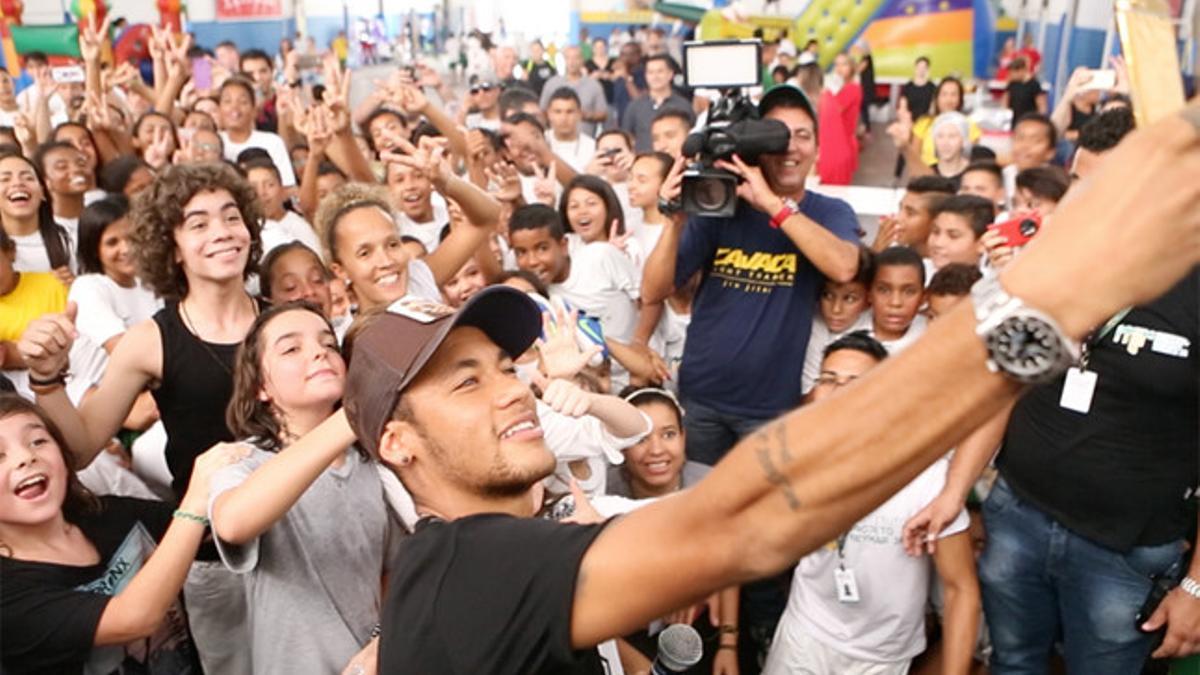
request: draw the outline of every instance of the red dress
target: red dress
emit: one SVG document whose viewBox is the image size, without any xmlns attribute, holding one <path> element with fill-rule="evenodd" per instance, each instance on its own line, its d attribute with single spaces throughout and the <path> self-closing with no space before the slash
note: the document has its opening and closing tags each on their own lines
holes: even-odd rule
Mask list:
<svg viewBox="0 0 1200 675">
<path fill-rule="evenodd" d="M 858 167 L 858 142 L 856 134 L 862 99 L 862 90 L 859 84 L 849 81 L 835 94 L 827 89 L 822 93 L 819 109 L 819 141 L 817 170 L 823 184 L 840 185 L 849 185 Z"/>
</svg>

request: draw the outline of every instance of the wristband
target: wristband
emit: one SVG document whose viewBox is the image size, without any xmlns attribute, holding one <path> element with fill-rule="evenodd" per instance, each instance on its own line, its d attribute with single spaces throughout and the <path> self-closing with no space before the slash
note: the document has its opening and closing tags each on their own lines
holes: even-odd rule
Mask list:
<svg viewBox="0 0 1200 675">
<path fill-rule="evenodd" d="M 172 513 L 173 518 L 192 521 L 200 524 L 206 527 L 210 525 L 210 520 L 206 517 L 188 512 L 181 509 L 177 509 Z"/>
<path fill-rule="evenodd" d="M 775 229 L 779 229 L 787 219 L 797 212 L 791 201 L 785 199 L 782 206 L 779 211 L 772 216 L 770 220 L 770 226 Z"/>
<path fill-rule="evenodd" d="M 381 627 L 380 623 L 376 623 L 372 628 L 369 634 L 370 638 L 376 638 L 380 636 L 381 632 Z"/>
<path fill-rule="evenodd" d="M 723 624 L 719 626 L 718 630 L 720 634 L 738 634 L 738 627 L 734 625 L 727 624 Z"/>
<path fill-rule="evenodd" d="M 1200 582 L 1189 576 L 1185 576 L 1181 581 L 1179 588 L 1189 595 L 1196 599 L 1200 599 Z"/>
<path fill-rule="evenodd" d="M 737 650 L 737 645 L 733 644 L 721 644 L 718 646 L 718 650 L 727 650 L 725 649 L 733 650 Z"/>
<path fill-rule="evenodd" d="M 33 387 L 48 387 L 65 385 L 67 377 L 67 371 L 64 369 L 53 377 L 44 379 L 36 377 L 31 370 L 28 374 L 28 382 Z"/>
</svg>

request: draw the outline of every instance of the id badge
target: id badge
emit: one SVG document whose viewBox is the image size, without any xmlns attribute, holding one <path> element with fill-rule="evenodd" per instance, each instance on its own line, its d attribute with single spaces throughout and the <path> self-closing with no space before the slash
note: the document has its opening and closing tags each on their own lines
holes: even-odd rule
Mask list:
<svg viewBox="0 0 1200 675">
<path fill-rule="evenodd" d="M 1067 372 L 1060 400 L 1060 407 L 1084 414 L 1089 414 L 1097 382 L 1097 374 L 1093 371 L 1082 370 L 1077 367 L 1072 367 Z"/>
<path fill-rule="evenodd" d="M 855 576 L 853 570 L 842 568 L 838 568 L 834 572 L 838 601 L 844 603 L 859 603 L 860 597 Z"/>
</svg>

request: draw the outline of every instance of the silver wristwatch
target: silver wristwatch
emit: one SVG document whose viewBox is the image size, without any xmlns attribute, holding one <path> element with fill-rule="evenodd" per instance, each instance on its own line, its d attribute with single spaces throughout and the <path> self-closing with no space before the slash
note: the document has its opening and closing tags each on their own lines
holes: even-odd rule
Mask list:
<svg viewBox="0 0 1200 675">
<path fill-rule="evenodd" d="M 989 276 L 976 283 L 971 294 L 977 321 L 976 332 L 984 342 L 988 352 L 988 367 L 994 372 L 999 372 L 1016 381 L 1028 384 L 1038 384 L 1054 379 L 1079 359 L 1079 345 L 1066 336 L 1056 322 L 1045 313 L 1027 306 L 1020 299 L 1010 295 L 1004 290 L 996 276 Z"/>
</svg>

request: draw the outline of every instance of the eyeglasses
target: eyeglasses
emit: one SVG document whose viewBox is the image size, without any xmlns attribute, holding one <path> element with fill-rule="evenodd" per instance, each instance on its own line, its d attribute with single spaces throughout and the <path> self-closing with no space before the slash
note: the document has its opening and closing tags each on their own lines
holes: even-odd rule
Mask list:
<svg viewBox="0 0 1200 675">
<path fill-rule="evenodd" d="M 470 87 L 469 92 L 471 95 L 477 94 L 483 91 L 488 91 L 494 88 L 492 84 L 481 84 Z"/>
</svg>

